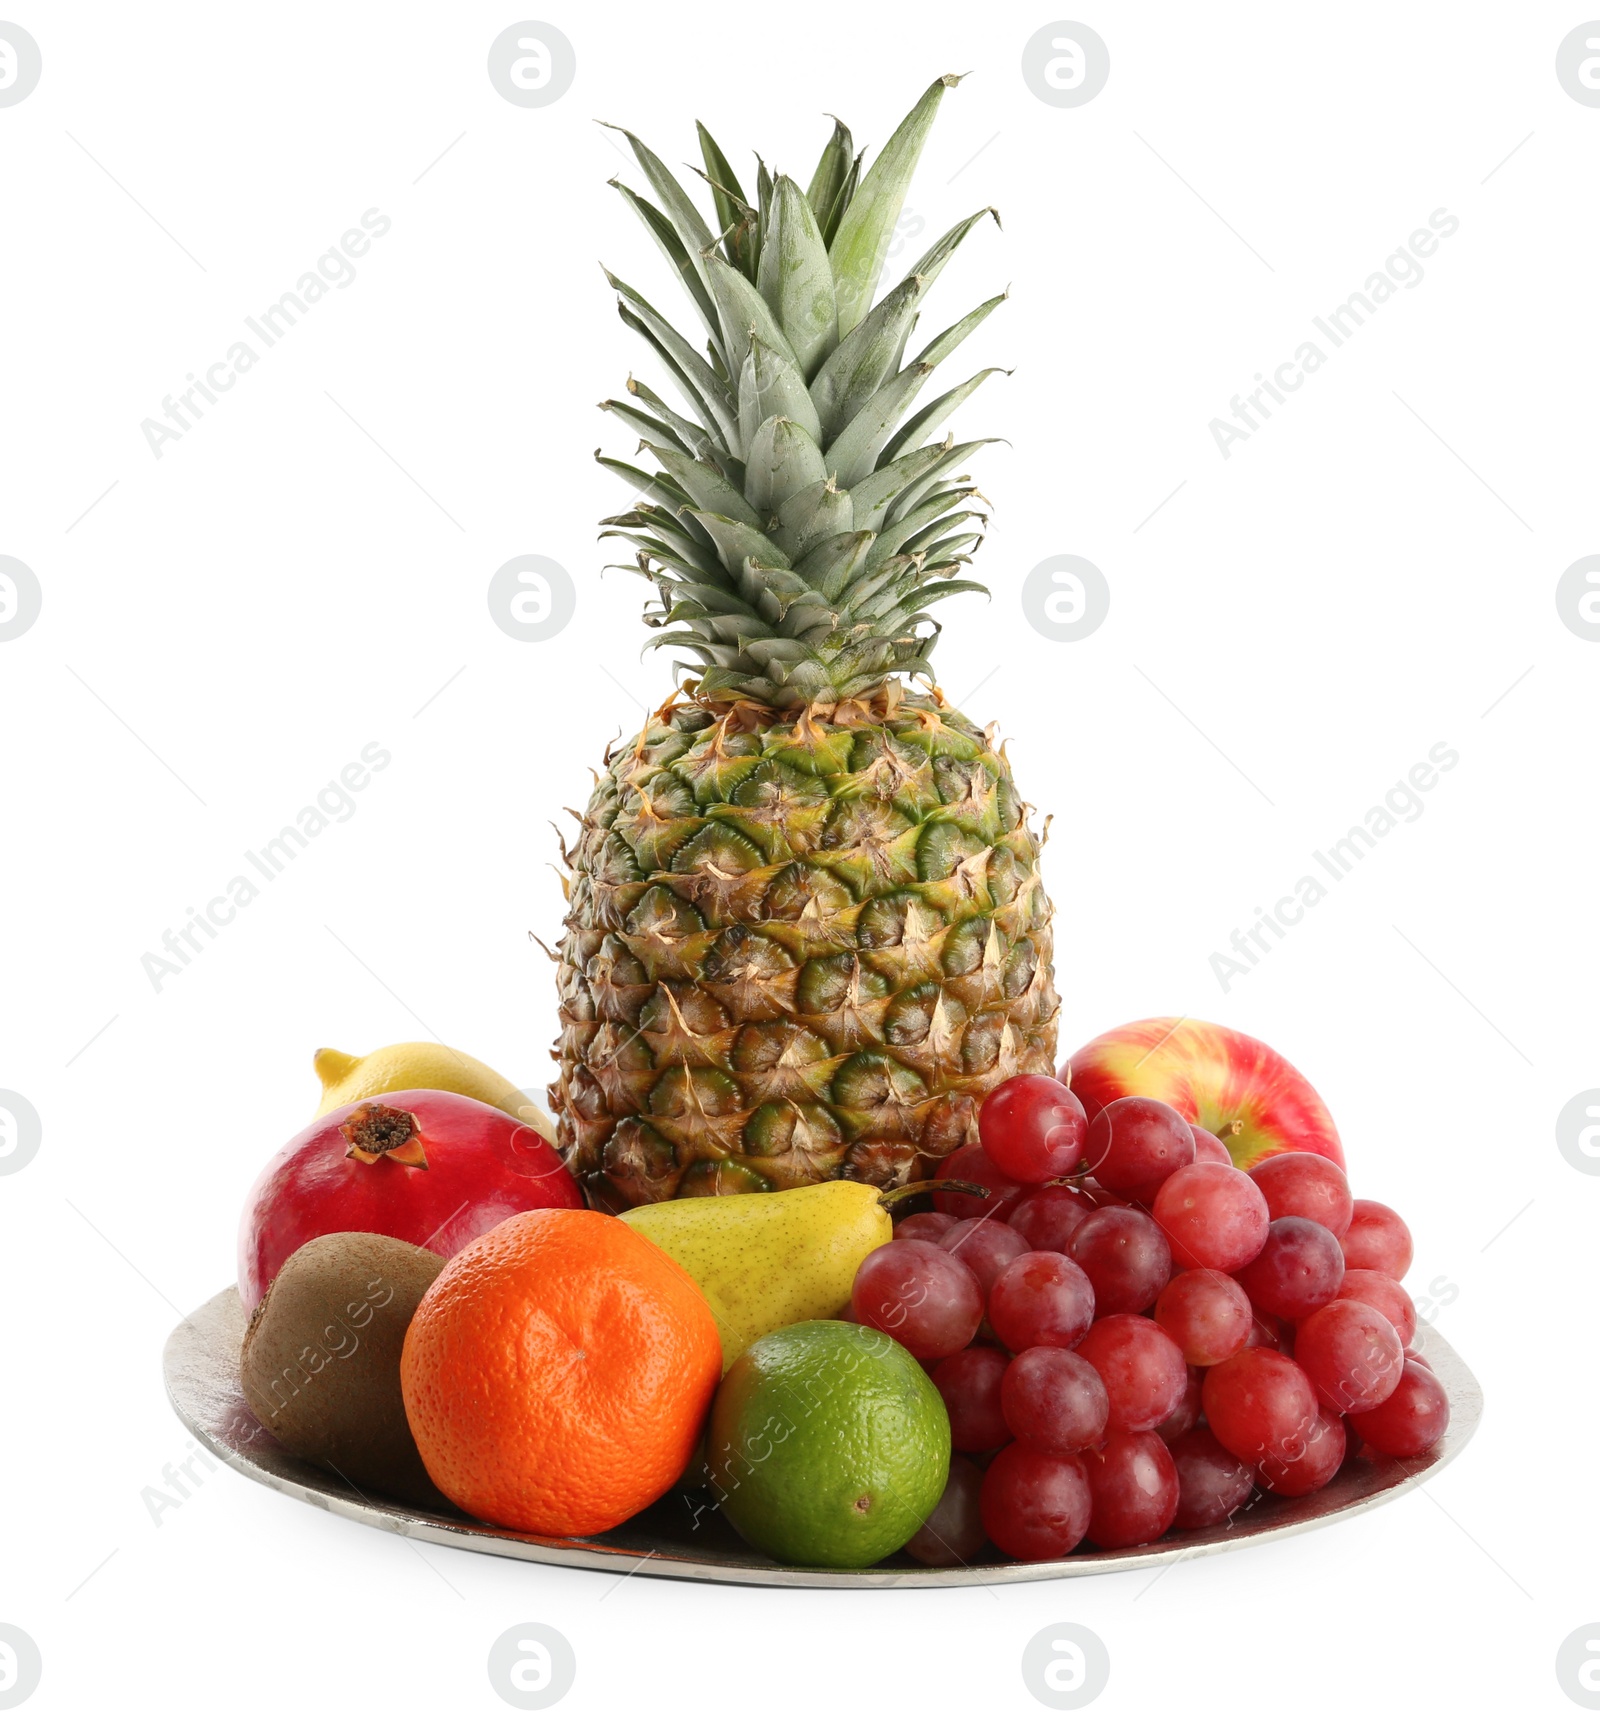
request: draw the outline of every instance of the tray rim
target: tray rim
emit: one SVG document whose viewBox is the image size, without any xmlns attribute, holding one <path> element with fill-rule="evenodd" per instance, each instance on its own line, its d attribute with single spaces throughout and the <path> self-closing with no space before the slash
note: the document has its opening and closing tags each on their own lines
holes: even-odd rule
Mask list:
<svg viewBox="0 0 1600 1732">
<path fill-rule="evenodd" d="M 290 1498 L 377 1530 L 456 1549 L 571 1568 L 748 1586 L 827 1588 L 914 1588 L 991 1586 L 1011 1582 L 1053 1580 L 1158 1567 L 1315 1531 L 1390 1503 L 1433 1478 L 1466 1447 L 1482 1418 L 1483 1392 L 1471 1370 L 1437 1330 L 1419 1321 L 1416 1343 L 1451 1390 L 1452 1416 L 1444 1438 L 1404 1476 L 1345 1504 L 1311 1514 L 1244 1527 L 1174 1532 L 1145 1546 L 1108 1552 L 1073 1553 L 1061 1559 L 915 1568 L 873 1566 L 859 1570 L 833 1570 L 786 1564 L 762 1557 L 752 1562 L 669 1553 L 590 1538 L 566 1539 L 527 1535 L 370 1499 L 352 1485 L 348 1494 L 281 1474 L 231 1447 L 188 1408 L 180 1394 L 192 1329 L 204 1334 L 221 1321 L 216 1314 L 232 1303 L 242 1328 L 243 1312 L 235 1287 L 230 1285 L 188 1314 L 168 1335 L 163 1352 L 164 1381 L 169 1401 L 180 1422 L 208 1451 L 244 1477 Z"/>
</svg>

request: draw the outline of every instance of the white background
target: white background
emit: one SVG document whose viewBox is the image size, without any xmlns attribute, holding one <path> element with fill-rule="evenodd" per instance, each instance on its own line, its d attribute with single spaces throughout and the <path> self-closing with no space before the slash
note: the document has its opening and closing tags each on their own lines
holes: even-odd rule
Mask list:
<svg viewBox="0 0 1600 1732">
<path fill-rule="evenodd" d="M 1554 1682 L 1557 1644 L 1600 1612 L 1594 1588 L 1592 1257 L 1600 1184 L 1561 1160 L 1552 1130 L 1560 1106 L 1597 1082 L 1593 886 L 1598 645 L 1562 625 L 1555 579 L 1596 544 L 1595 202 L 1600 116 L 1558 86 L 1555 47 L 1587 14 L 1562 6 L 1097 4 L 1081 15 L 1110 46 L 1110 83 L 1085 108 L 1049 108 L 1021 80 L 1022 44 L 1058 14 L 1032 6 L 554 8 L 577 53 L 576 84 L 550 108 L 513 108 L 485 76 L 489 41 L 524 14 L 498 6 L 56 7 L 11 10 L 43 50 L 38 90 L 0 115 L 5 251 L 1 549 L 39 574 L 42 617 L 0 653 L 6 863 L 0 1082 L 38 1107 L 43 1151 L 0 1185 L 0 1292 L 6 1343 L 0 1608 L 45 1654 L 33 1723 L 83 1726 L 133 1712 L 175 1725 L 506 1724 L 484 1657 L 509 1623 L 553 1623 L 577 1650 L 578 1683 L 552 1720 L 722 1725 L 1054 1723 L 1021 1685 L 1022 1646 L 1046 1622 L 1087 1623 L 1111 1651 L 1112 1681 L 1086 1723 L 1322 1726 L 1578 1716 Z M 669 691 L 666 661 L 639 662 L 638 580 L 600 572 L 593 521 L 628 501 L 589 453 L 632 445 L 593 405 L 651 359 L 617 322 L 596 259 L 675 306 L 664 265 L 606 180 L 625 166 L 595 117 L 629 123 L 676 164 L 703 117 L 740 167 L 750 146 L 805 179 L 835 110 L 875 146 L 936 73 L 972 71 L 946 103 L 908 207 L 931 236 L 984 202 L 1001 208 L 941 281 L 930 330 L 1011 283 L 970 360 L 1016 368 L 961 412 L 961 435 L 1005 434 L 976 467 L 996 512 L 977 567 L 994 594 L 953 604 L 939 665 L 949 697 L 1002 724 L 1024 794 L 1049 813 L 1064 1051 L 1126 1017 L 1179 1012 L 1241 1026 L 1279 1046 L 1321 1087 L 1342 1128 L 1357 1192 L 1398 1205 L 1416 1231 L 1412 1292 L 1455 1292 L 1437 1320 L 1488 1390 L 1480 1436 L 1428 1493 L 1319 1534 L 1169 1570 L 994 1592 L 778 1593 L 571 1573 L 401 1544 L 216 1472 L 157 1526 L 141 1496 L 192 1449 L 162 1394 L 159 1349 L 177 1317 L 232 1280 L 236 1212 L 253 1175 L 316 1105 L 310 1051 L 439 1035 L 529 1085 L 548 1080 L 553 974 L 528 932 L 555 939 L 563 910 L 549 821 L 584 800 L 605 743 Z M 1272 954 L 1223 992 L 1208 959 L 1442 740 L 1460 765 Z M 1258 434 L 1221 457 L 1207 427 L 1442 206 L 1460 231 Z M 139 428 L 373 206 L 393 222 L 359 267 L 158 461 Z M 158 994 L 140 961 L 373 740 L 394 760 L 329 831 Z M 577 617 L 552 643 L 516 643 L 489 617 L 488 577 L 521 552 L 557 559 L 578 581 Z M 1024 574 L 1062 552 L 1093 560 L 1111 584 L 1110 619 L 1084 643 L 1048 643 L 1020 613 Z"/>
</svg>

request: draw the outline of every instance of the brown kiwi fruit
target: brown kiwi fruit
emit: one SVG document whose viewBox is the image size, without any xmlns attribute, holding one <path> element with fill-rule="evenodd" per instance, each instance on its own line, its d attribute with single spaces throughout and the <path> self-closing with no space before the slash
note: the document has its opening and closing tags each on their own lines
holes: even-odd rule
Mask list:
<svg viewBox="0 0 1600 1732">
<path fill-rule="evenodd" d="M 401 1352 L 409 1321 L 446 1259 L 401 1240 L 369 1233 L 336 1233 L 308 1241 L 285 1262 L 250 1319 L 241 1350 L 241 1385 L 250 1410 L 288 1452 L 330 1468 L 359 1487 L 402 1503 L 450 1508 L 428 1477 L 406 1420 L 400 1384 Z"/>
</svg>

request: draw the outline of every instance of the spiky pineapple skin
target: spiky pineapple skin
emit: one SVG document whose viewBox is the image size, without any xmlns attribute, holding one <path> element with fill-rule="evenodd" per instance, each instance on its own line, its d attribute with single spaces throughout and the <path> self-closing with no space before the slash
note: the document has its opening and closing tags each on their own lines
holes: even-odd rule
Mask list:
<svg viewBox="0 0 1600 1732">
<path fill-rule="evenodd" d="M 791 1187 L 844 1177 L 884 1186 L 927 1175 L 935 1160 L 974 1138 L 980 1099 L 1010 1074 L 1052 1070 L 1057 1020 L 1049 904 L 1038 874 L 1039 847 L 1002 751 L 964 716 L 933 701 L 901 701 L 893 690 L 866 716 L 846 705 L 835 718 L 780 719 L 747 705 L 665 708 L 638 738 L 608 758 L 568 856 L 570 908 L 560 954 L 559 1082 L 550 1091 L 563 1146 L 593 1205 L 613 1212 L 678 1195 Z"/>
</svg>

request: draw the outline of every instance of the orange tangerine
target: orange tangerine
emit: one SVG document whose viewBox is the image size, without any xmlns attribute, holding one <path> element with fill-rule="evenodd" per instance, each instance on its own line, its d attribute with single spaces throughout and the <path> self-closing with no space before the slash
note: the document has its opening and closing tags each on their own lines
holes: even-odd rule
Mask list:
<svg viewBox="0 0 1600 1732">
<path fill-rule="evenodd" d="M 487 1524 L 548 1536 L 585 1536 L 614 1527 L 668 1491 L 689 1463 L 721 1375 L 722 1351 L 713 1313 L 690 1277 L 662 1251 L 613 1216 L 553 1208 L 513 1215 L 451 1258 L 420 1303 L 405 1338 L 401 1370 L 406 1415 L 429 1475 L 450 1499 Z"/>
</svg>

